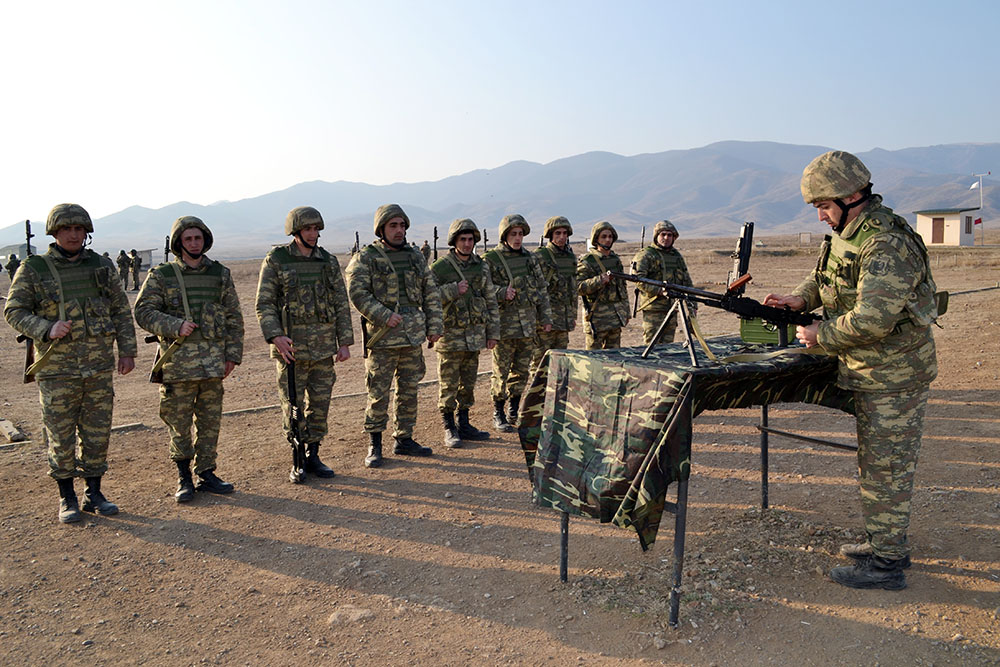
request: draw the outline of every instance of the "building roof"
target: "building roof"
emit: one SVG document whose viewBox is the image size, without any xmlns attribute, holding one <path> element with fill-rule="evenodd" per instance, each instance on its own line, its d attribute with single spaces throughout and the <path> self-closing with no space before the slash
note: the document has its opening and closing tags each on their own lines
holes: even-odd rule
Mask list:
<svg viewBox="0 0 1000 667">
<path fill-rule="evenodd" d="M 968 211 L 979 210 L 979 207 L 972 207 L 968 208 L 951 208 L 931 209 L 918 211 L 914 211 L 913 214 L 917 215 L 952 214 L 959 214 Z"/>
</svg>

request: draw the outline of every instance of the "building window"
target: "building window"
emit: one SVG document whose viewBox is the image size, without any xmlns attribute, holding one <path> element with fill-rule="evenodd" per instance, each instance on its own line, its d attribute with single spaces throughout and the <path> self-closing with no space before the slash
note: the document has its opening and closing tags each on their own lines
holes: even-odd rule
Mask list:
<svg viewBox="0 0 1000 667">
<path fill-rule="evenodd" d="M 965 216 L 965 234 L 972 234 L 972 216 Z"/>
</svg>

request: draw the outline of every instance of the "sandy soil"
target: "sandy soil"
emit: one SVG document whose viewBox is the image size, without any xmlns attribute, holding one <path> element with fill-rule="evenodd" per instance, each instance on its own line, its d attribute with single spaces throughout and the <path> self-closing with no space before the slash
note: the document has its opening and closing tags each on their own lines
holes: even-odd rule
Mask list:
<svg viewBox="0 0 1000 667">
<path fill-rule="evenodd" d="M 146 382 L 153 346 L 142 347 L 137 371 L 116 381 L 115 424 L 138 426 L 113 432 L 105 490 L 123 512 L 67 526 L 56 522 L 57 496 L 39 441 L 37 389 L 20 383 L 21 352 L 11 331 L 0 340 L 0 417 L 12 420 L 35 441 L 0 450 L 0 662 L 11 664 L 76 663 L 209 664 L 290 664 L 312 659 L 338 664 L 862 664 L 980 664 L 1000 662 L 1000 366 L 1000 290 L 956 296 L 937 336 L 941 373 L 933 386 L 915 492 L 912 534 L 914 564 L 904 591 L 856 591 L 833 584 L 824 573 L 845 560 L 836 555 L 838 544 L 858 539 L 861 527 L 854 455 L 775 437 L 771 444 L 771 509 L 761 511 L 755 410 L 706 413 L 696 421 L 681 628 L 667 626 L 672 530 L 668 521 L 651 551 L 643 553 L 631 532 L 575 517 L 571 523 L 569 584 L 558 582 L 559 515 L 533 507 L 522 454 L 513 433 L 455 450 L 444 449 L 436 406 L 436 356 L 428 350 L 428 384 L 420 390 L 417 440 L 436 448 L 430 459 L 390 458 L 380 471 L 363 468 L 363 362 L 359 354 L 340 366 L 323 458 L 338 471 L 337 478 L 296 486 L 287 482 L 288 448 L 281 436 L 274 373 L 252 311 L 258 262 L 231 262 L 248 326 L 245 362 L 227 382 L 226 410 L 261 408 L 224 417 L 218 473 L 238 488 L 226 497 L 200 495 L 187 506 L 174 503 L 175 477 L 153 387 Z M 938 286 L 955 291 L 996 284 L 1000 277 L 1000 247 L 934 253 Z M 813 251 L 781 246 L 780 240 L 754 253 L 752 297 L 793 287 L 813 263 Z M 853 418 L 820 407 L 784 404 L 771 409 L 772 426 L 845 441 L 853 440 Z M 696 281 L 711 288 L 725 280 L 730 242 L 681 239 Z M 700 320 L 709 335 L 735 332 L 736 317 L 704 307 Z M 474 424 L 490 425 L 488 379 L 478 385 Z M 637 345 L 642 335 L 635 322 L 624 338 Z"/>
</svg>

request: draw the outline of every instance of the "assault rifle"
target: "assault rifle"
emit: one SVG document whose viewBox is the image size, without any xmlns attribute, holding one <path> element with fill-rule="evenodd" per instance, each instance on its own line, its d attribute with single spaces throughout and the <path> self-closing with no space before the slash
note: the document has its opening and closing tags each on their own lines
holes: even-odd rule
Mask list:
<svg viewBox="0 0 1000 667">
<path fill-rule="evenodd" d="M 34 345 L 33 339 L 24 334 L 19 334 L 16 338 L 16 342 L 25 344 L 24 366 L 23 383 L 30 383 L 34 381 L 34 375 L 28 372 L 35 362 Z M 34 236 L 31 231 L 30 218 L 25 221 L 25 231 L 26 243 L 25 258 L 32 256 L 31 240 Z"/>
<path fill-rule="evenodd" d="M 433 229 L 433 258 L 436 262 L 438 258 L 438 251 L 437 247 L 438 241 L 438 230 L 436 224 Z"/>
<path fill-rule="evenodd" d="M 290 428 L 287 438 L 292 449 L 293 463 L 288 477 L 292 483 L 299 484 L 305 480 L 305 468 L 306 452 L 300 429 L 301 411 L 297 398 L 297 390 L 295 376 L 295 364 L 294 360 L 286 364 L 287 391 L 290 408 L 289 413 L 289 422 Z M 292 331 L 292 324 L 290 308 L 287 304 L 284 309 L 286 324 L 286 335 L 290 335 Z"/>
</svg>

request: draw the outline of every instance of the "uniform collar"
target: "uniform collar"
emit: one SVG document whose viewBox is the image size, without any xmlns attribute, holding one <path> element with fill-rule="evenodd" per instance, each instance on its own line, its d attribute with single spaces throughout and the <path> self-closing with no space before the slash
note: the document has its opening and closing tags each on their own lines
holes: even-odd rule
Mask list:
<svg viewBox="0 0 1000 667">
<path fill-rule="evenodd" d="M 845 226 L 838 235 L 842 238 L 847 239 L 853 237 L 860 227 L 867 219 L 871 212 L 882 205 L 882 199 L 881 195 L 873 194 L 860 211 L 857 217 Z"/>
</svg>

